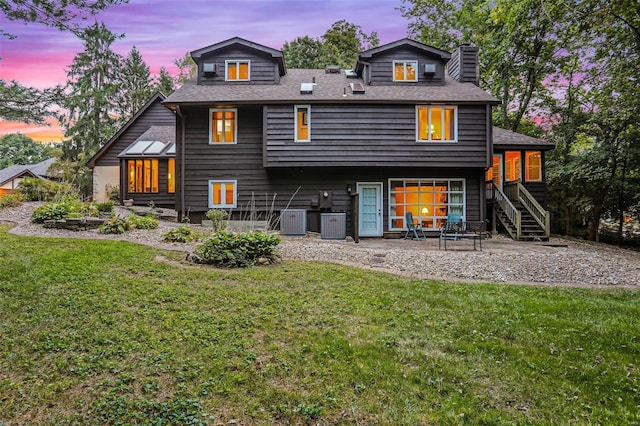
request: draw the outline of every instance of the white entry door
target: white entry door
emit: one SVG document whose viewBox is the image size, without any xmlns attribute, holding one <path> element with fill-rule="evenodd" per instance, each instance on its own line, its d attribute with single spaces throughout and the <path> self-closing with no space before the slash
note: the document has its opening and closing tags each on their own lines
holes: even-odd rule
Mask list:
<svg viewBox="0 0 640 426">
<path fill-rule="evenodd" d="M 382 199 L 383 183 L 357 183 L 357 191 L 359 195 L 359 236 L 364 237 L 378 237 L 383 235 L 383 219 L 382 210 L 383 204 Z"/>
</svg>

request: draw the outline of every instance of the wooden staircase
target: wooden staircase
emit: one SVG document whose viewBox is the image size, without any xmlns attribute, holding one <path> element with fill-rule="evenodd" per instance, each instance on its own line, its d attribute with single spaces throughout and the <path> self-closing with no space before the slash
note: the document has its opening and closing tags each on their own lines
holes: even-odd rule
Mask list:
<svg viewBox="0 0 640 426">
<path fill-rule="evenodd" d="M 523 241 L 548 241 L 550 234 L 550 213 L 544 210 L 528 191 L 524 188 L 520 182 L 510 183 L 505 185 L 505 191 L 503 192 L 492 182 L 494 216 L 495 220 L 502 225 L 507 232 L 514 240 Z"/>
</svg>

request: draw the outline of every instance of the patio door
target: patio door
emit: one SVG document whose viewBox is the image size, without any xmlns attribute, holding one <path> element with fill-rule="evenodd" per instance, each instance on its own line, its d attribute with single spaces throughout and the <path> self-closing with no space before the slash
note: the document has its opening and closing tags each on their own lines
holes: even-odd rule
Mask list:
<svg viewBox="0 0 640 426">
<path fill-rule="evenodd" d="M 379 237 L 383 235 L 383 217 L 382 213 L 383 201 L 382 199 L 383 183 L 357 183 L 357 191 L 359 195 L 359 236 L 364 237 Z"/>
</svg>

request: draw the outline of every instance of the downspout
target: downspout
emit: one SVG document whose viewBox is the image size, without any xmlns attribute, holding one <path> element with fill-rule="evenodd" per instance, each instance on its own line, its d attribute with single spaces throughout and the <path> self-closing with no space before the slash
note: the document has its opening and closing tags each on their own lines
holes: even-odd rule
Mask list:
<svg viewBox="0 0 640 426">
<path fill-rule="evenodd" d="M 185 211 L 185 178 L 184 180 L 185 172 L 185 141 L 186 133 L 185 129 L 186 125 L 187 115 L 182 113 L 179 105 L 177 105 L 176 112 L 180 119 L 180 140 L 180 151 L 181 155 L 180 168 L 180 217 L 182 221 L 184 219 Z"/>
</svg>

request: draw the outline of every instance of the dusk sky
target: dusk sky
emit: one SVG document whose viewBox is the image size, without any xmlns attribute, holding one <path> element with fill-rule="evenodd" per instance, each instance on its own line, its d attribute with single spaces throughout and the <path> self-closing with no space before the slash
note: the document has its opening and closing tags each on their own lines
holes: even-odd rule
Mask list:
<svg viewBox="0 0 640 426">
<path fill-rule="evenodd" d="M 163 65 L 172 73 L 176 71 L 172 61 L 188 52 L 237 36 L 281 50 L 283 43 L 305 35 L 318 38 L 335 22 L 343 19 L 360 26 L 365 33 L 377 32 L 382 45 L 407 36 L 407 21 L 400 13 L 401 0 L 241 0 L 229 1 L 207 0 L 130 0 L 129 4 L 112 7 L 99 14 L 95 19 L 104 22 L 111 31 L 126 35 L 112 46 L 115 51 L 124 55 L 135 45 L 155 75 Z M 2 29 L 17 36 L 13 41 L 0 37 L 0 77 L 4 80 L 17 80 L 23 85 L 43 88 L 65 83 L 67 69 L 76 53 L 82 49 L 82 42 L 71 34 L 37 24 L 25 24 L 19 21 L 8 21 L 2 16 Z M 40 141 L 60 140 L 60 129 L 56 127 L 38 127 L 0 121 L 0 136 L 18 131 Z"/>
</svg>

